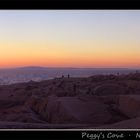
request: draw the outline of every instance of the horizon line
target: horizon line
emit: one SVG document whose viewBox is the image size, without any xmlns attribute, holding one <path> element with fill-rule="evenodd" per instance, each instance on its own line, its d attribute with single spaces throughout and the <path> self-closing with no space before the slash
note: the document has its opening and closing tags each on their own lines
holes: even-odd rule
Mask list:
<svg viewBox="0 0 140 140">
<path fill-rule="evenodd" d="M 0 67 L 0 69 L 11 69 L 26 68 L 59 68 L 64 69 L 62 68 L 71 69 L 140 69 L 139 67 L 69 67 L 71 66 L 67 67 L 69 66 L 64 67 L 60 66 L 40 66 L 36 65 L 38 66 L 32 66 L 28 65 L 26 66 L 22 66 L 8 67 Z"/>
</svg>

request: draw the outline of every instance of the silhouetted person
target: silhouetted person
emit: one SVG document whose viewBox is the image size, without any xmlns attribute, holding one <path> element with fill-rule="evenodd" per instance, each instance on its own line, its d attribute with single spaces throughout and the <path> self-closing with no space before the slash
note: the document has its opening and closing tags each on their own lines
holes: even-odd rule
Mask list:
<svg viewBox="0 0 140 140">
<path fill-rule="evenodd" d="M 70 78 L 70 75 L 68 73 L 68 78 Z"/>
<path fill-rule="evenodd" d="M 89 87 L 87 91 L 87 94 L 91 94 L 91 88 Z"/>
<path fill-rule="evenodd" d="M 64 75 L 62 75 L 62 80 L 64 77 Z"/>
<path fill-rule="evenodd" d="M 73 84 L 73 90 L 76 95 L 77 88 L 76 84 Z"/>
</svg>

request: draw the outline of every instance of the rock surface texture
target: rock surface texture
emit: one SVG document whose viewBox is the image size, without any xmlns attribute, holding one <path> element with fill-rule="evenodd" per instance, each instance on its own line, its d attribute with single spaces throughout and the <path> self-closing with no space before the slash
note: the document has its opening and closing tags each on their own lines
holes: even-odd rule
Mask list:
<svg viewBox="0 0 140 140">
<path fill-rule="evenodd" d="M 51 80 L 47 80 L 39 82 L 31 82 L 0 86 L 0 128 L 140 128 L 140 73 L 135 74 L 119 75 L 96 75 L 91 77 L 85 78 L 80 78 L 64 77 L 56 78 Z"/>
</svg>

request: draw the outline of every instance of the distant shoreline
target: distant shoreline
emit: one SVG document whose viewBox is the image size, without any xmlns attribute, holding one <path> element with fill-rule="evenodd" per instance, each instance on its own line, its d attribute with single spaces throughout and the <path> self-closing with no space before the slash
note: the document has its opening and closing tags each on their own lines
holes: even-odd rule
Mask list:
<svg viewBox="0 0 140 140">
<path fill-rule="evenodd" d="M 119 69 L 117 70 L 123 69 L 121 70 L 125 69 L 129 70 L 127 69 L 132 70 L 140 70 L 140 68 L 132 67 L 54 67 L 40 66 L 18 66 L 16 67 L 0 67 L 0 70 L 9 69 L 107 69 L 105 70 L 109 69 L 107 70 L 116 69 L 116 70 Z"/>
</svg>

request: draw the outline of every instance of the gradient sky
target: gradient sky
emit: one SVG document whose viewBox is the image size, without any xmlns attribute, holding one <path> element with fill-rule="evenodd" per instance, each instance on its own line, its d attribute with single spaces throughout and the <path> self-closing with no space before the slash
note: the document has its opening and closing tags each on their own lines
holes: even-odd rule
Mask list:
<svg viewBox="0 0 140 140">
<path fill-rule="evenodd" d="M 0 11 L 0 67 L 7 67 L 30 66 L 36 66 L 59 67 L 140 67 L 140 11 L 121 11 L 117 11 L 109 10 L 111 11 L 97 10 L 73 10 L 69 11 L 63 10 L 50 10 L 32 11 L 34 10 L 26 11 L 12 11 L 8 10 L 6 11 Z"/>
</svg>

